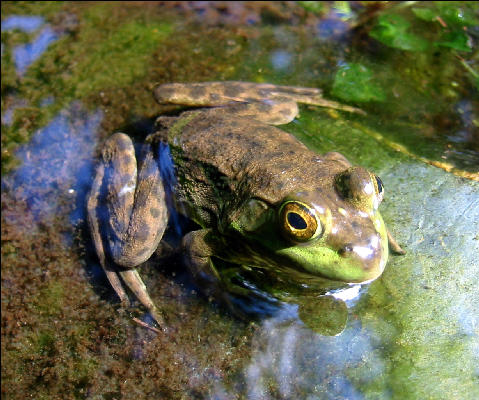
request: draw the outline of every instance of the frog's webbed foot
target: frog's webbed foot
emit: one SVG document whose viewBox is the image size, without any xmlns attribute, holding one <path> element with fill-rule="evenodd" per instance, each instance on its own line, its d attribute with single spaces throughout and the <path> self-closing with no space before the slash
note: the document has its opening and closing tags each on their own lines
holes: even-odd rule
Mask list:
<svg viewBox="0 0 479 400">
<path fill-rule="evenodd" d="M 390 250 L 396 254 L 401 255 L 407 254 L 405 253 L 407 252 L 400 247 L 400 246 L 389 231 L 388 229 L 387 234 Z"/>
<path fill-rule="evenodd" d="M 113 288 L 124 304 L 128 304 L 128 297 L 121 282 L 120 277 L 161 326 L 163 322 L 161 315 L 152 301 L 140 276 L 134 268 L 148 259 L 157 247 L 167 224 L 167 209 L 165 205 L 165 196 L 159 170 L 152 151 L 148 151 L 142 163 L 137 167 L 135 152 L 131 139 L 126 134 L 118 133 L 107 139 L 102 152 L 102 156 L 87 203 L 89 227 L 99 260 Z"/>
<path fill-rule="evenodd" d="M 289 123 L 299 114 L 298 103 L 320 106 L 358 113 L 364 113 L 362 110 L 335 102 L 324 99 L 319 89 L 246 82 L 227 81 L 223 82 L 173 83 L 158 85 L 153 92 L 159 104 L 174 104 L 201 107 L 217 107 L 217 112 L 239 116 L 252 117 L 257 120 L 272 125 L 277 125 Z"/>
<path fill-rule="evenodd" d="M 344 111 L 356 113 L 365 114 L 365 112 L 358 108 L 346 105 L 330 100 L 324 99 L 322 96 L 322 91 L 317 88 L 307 88 L 291 86 L 286 86 L 267 84 L 252 84 L 257 85 L 259 94 L 265 99 L 279 100 L 285 102 L 291 102 L 317 106 L 328 108 L 337 109 Z"/>
</svg>

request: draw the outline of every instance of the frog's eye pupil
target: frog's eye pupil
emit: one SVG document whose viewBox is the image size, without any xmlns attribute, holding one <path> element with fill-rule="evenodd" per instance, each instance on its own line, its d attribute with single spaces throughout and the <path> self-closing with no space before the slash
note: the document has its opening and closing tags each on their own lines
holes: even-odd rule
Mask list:
<svg viewBox="0 0 479 400">
<path fill-rule="evenodd" d="M 378 176 L 375 176 L 376 181 L 378 189 L 378 193 L 381 194 L 382 194 L 384 190 L 384 186 L 381 180 Z"/>
<path fill-rule="evenodd" d="M 321 222 L 313 207 L 299 201 L 293 200 L 284 202 L 279 210 L 279 220 L 281 232 L 285 238 L 293 242 L 305 242 L 315 238 L 322 234 L 322 229 Z"/>
<path fill-rule="evenodd" d="M 294 229 L 303 230 L 307 228 L 307 222 L 298 214 L 294 212 L 289 212 L 287 215 L 288 222 Z"/>
</svg>

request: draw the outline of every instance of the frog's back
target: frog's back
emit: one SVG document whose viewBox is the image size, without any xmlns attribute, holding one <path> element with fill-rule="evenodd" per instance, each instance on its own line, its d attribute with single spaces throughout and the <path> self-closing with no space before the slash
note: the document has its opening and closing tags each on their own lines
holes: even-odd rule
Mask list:
<svg viewBox="0 0 479 400">
<path fill-rule="evenodd" d="M 179 197 L 186 203 L 197 209 L 203 208 L 208 215 L 219 215 L 226 201 L 230 207 L 251 197 L 257 197 L 273 204 L 282 200 L 286 194 L 311 188 L 325 176 L 331 175 L 332 171 L 343 167 L 322 159 L 319 155 L 313 152 L 291 135 L 277 128 L 249 118 L 217 113 L 213 110 L 206 110 L 186 112 L 169 127 L 168 140 L 177 170 L 179 185 Z M 211 218 L 204 215 L 193 218 L 205 225 L 212 223 Z"/>
<path fill-rule="evenodd" d="M 266 194 L 271 188 L 271 183 L 278 177 L 284 183 L 298 176 L 303 169 L 299 166 L 303 162 L 309 162 L 318 156 L 291 135 L 275 127 L 247 118 L 225 115 L 219 116 L 214 113 L 201 113 L 181 129 L 181 133 L 169 140 L 171 145 L 175 148 L 175 143 L 181 146 L 182 157 L 212 168 L 217 169 L 218 173 L 232 182 L 240 182 L 245 183 L 243 179 L 248 179 L 250 188 L 258 196 L 262 191 L 266 197 L 271 196 Z"/>
</svg>

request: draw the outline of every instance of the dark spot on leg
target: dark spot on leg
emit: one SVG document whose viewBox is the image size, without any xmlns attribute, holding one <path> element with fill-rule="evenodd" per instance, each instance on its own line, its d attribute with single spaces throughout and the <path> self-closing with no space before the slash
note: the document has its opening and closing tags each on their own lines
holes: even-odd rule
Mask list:
<svg viewBox="0 0 479 400">
<path fill-rule="evenodd" d="M 168 102 L 176 93 L 178 89 L 172 85 L 168 84 L 166 84 L 160 86 L 156 88 L 155 93 L 156 98 L 158 102 Z"/>
<path fill-rule="evenodd" d="M 242 92 L 242 88 L 237 85 L 230 84 L 232 85 L 227 85 L 225 86 L 224 95 L 227 97 L 238 97 L 240 96 Z"/>
<path fill-rule="evenodd" d="M 148 225 L 145 224 L 138 228 L 138 229 L 135 236 L 136 240 L 141 242 L 142 241 L 147 241 L 149 238 L 151 233 Z"/>
<path fill-rule="evenodd" d="M 239 125 L 240 127 L 240 125 L 237 120 L 233 120 L 229 122 L 230 126 L 230 127 L 235 128 L 237 128 Z M 232 133 L 228 133 L 229 136 L 227 137 L 231 137 L 231 134 Z"/>
<path fill-rule="evenodd" d="M 356 221 L 352 221 L 351 224 L 353 228 L 353 229 L 357 230 L 361 228 L 360 224 Z"/>
<path fill-rule="evenodd" d="M 112 242 L 117 243 L 121 243 L 121 239 L 115 234 L 118 232 L 123 233 L 127 230 L 128 226 L 128 222 L 123 220 L 117 219 L 116 221 L 112 222 L 111 230 L 111 234 Z"/>
<path fill-rule="evenodd" d="M 161 215 L 162 214 L 160 209 L 153 207 L 151 207 L 150 210 L 150 215 L 154 218 L 156 219 L 160 217 Z"/>
<path fill-rule="evenodd" d="M 135 208 L 138 209 L 144 209 L 146 206 L 147 208 L 148 200 L 149 200 L 147 195 L 144 194 L 140 191 L 139 191 L 135 193 L 137 194 L 135 198 Z"/>
<path fill-rule="evenodd" d="M 253 147 L 256 151 L 264 149 L 263 148 L 263 143 L 254 139 L 250 141 L 250 147 Z"/>
<path fill-rule="evenodd" d="M 258 106 L 258 110 L 263 113 L 269 113 L 273 111 L 273 104 L 263 103 L 259 103 Z"/>
<path fill-rule="evenodd" d="M 290 170 L 291 166 L 291 164 L 287 162 L 281 162 L 279 163 L 278 164 L 278 169 L 283 171 L 287 171 Z"/>
<path fill-rule="evenodd" d="M 271 159 L 275 158 L 282 159 L 284 158 L 284 152 L 282 151 L 274 151 L 268 154 Z"/>
<path fill-rule="evenodd" d="M 151 194 L 156 198 L 161 196 L 162 192 L 160 189 L 160 185 L 153 185 L 153 186 L 151 190 Z"/>
<path fill-rule="evenodd" d="M 216 93 L 210 93 L 209 96 L 209 100 L 211 104 L 215 104 L 217 102 L 221 99 L 221 96 Z"/>
<path fill-rule="evenodd" d="M 191 98 L 196 99 L 205 97 L 206 92 L 205 87 L 201 86 L 192 86 L 189 91 L 189 94 Z"/>
</svg>

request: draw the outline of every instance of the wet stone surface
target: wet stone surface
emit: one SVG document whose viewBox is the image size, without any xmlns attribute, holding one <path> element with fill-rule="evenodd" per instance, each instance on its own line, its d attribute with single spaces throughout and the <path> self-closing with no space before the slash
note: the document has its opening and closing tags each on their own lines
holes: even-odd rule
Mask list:
<svg viewBox="0 0 479 400">
<path fill-rule="evenodd" d="M 389 12 L 390 5 L 324 4 L 314 10 L 312 2 L 126 2 L 120 3 L 2 2 L 2 247 L 1 306 L 2 398 L 11 399 L 262 399 L 479 399 L 479 300 L 478 295 L 479 207 L 477 122 L 477 68 L 467 47 L 477 49 L 477 23 L 470 15 L 470 6 L 460 5 L 463 14 L 418 4 L 418 8 L 433 8 L 433 23 L 417 18 L 409 5 L 393 11 L 407 17 L 416 29 L 405 37 L 425 31 L 438 43 L 457 26 L 470 37 L 463 51 L 437 44 L 433 51 L 415 53 L 388 47 L 367 35 L 375 29 L 376 16 Z M 368 116 L 353 117 L 337 112 L 302 108 L 298 119 L 284 127 L 317 152 L 338 151 L 381 176 L 386 192 L 381 215 L 408 255 L 391 258 L 381 279 L 361 288 L 348 300 L 347 323 L 339 335 L 322 335 L 304 323 L 299 313 L 314 313 L 313 301 L 301 310 L 300 301 L 284 304 L 256 320 L 241 321 L 201 294 L 178 257 L 160 257 L 157 253 L 141 269 L 141 274 L 165 317 L 166 329 L 158 334 L 137 322 L 151 323 L 151 319 L 138 304 L 123 308 L 99 267 L 85 223 L 85 198 L 102 142 L 115 131 L 124 131 L 141 144 L 157 115 L 176 111 L 155 104 L 152 94 L 153 83 L 219 80 L 233 79 L 323 88 L 327 96 L 348 103 L 368 111 Z M 368 101 L 363 103 L 352 100 L 359 90 Z M 344 81 L 351 70 L 359 71 L 351 81 Z M 449 35 L 449 45 L 460 45 Z"/>
</svg>

